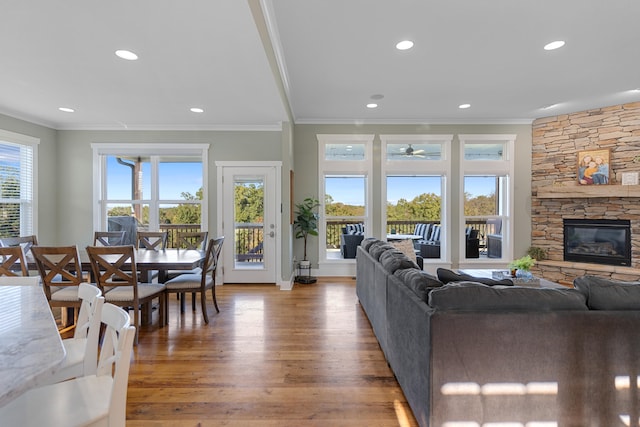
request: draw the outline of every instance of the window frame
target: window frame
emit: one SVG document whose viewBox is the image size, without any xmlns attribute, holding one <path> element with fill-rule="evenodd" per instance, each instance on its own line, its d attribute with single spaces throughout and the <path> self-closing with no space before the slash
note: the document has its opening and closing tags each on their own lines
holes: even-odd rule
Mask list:
<svg viewBox="0 0 640 427">
<path fill-rule="evenodd" d="M 106 230 L 108 217 L 106 209 L 110 203 L 131 203 L 133 200 L 107 199 L 102 198 L 106 191 L 106 157 L 116 155 L 145 156 L 151 159 L 151 177 L 152 182 L 150 199 L 134 201 L 142 205 L 149 204 L 149 230 L 159 230 L 159 207 L 164 204 L 171 203 L 184 203 L 184 200 L 169 200 L 159 199 L 158 184 L 159 180 L 158 171 L 159 159 L 164 156 L 193 158 L 200 157 L 202 164 L 202 179 L 203 199 L 197 202 L 188 201 L 192 204 L 200 204 L 201 220 L 200 226 L 202 231 L 208 231 L 208 201 L 209 197 L 208 184 L 208 156 L 209 144 L 183 144 L 179 143 L 171 144 L 159 144 L 137 143 L 130 144 L 118 143 L 92 143 L 93 157 L 93 226 L 95 230 Z"/>
<path fill-rule="evenodd" d="M 514 232 L 513 228 L 515 173 L 515 143 L 517 135 L 513 134 L 459 134 L 458 138 L 460 145 L 460 182 L 459 186 L 460 196 L 460 218 L 458 230 L 461 230 L 459 237 L 460 243 L 459 259 L 461 263 L 483 264 L 501 262 L 512 259 Z M 466 258 L 463 230 L 466 224 L 467 217 L 464 212 L 464 182 L 466 176 L 487 176 L 506 177 L 507 183 L 501 194 L 502 211 L 494 215 L 487 216 L 487 219 L 502 219 L 502 258 Z M 465 159 L 465 145 L 470 144 L 486 144 L 489 143 L 503 144 L 502 160 L 488 160 L 484 159 L 472 160 Z"/>
<path fill-rule="evenodd" d="M 441 176 L 441 219 L 440 258 L 424 259 L 425 264 L 432 263 L 439 263 L 450 260 L 448 240 L 451 214 L 450 198 L 451 186 L 447 184 L 451 175 L 451 155 L 453 134 L 422 134 L 400 135 L 386 135 L 379 135 L 381 142 L 381 190 L 380 194 L 381 214 L 380 235 L 386 237 L 387 199 L 387 177 L 392 176 Z M 389 160 L 386 155 L 388 144 L 410 143 L 415 144 L 421 143 L 436 144 L 441 144 L 441 158 L 437 160 L 428 159 L 417 161 Z"/>
<path fill-rule="evenodd" d="M 41 139 L 22 134 L 0 129 L 0 145 L 6 143 L 15 146 L 19 146 L 21 151 L 20 171 L 21 181 L 20 197 L 19 201 L 20 209 L 20 236 L 31 235 L 37 235 L 38 231 L 38 148 Z M 26 149 L 30 150 L 30 165 L 25 164 L 25 156 L 29 154 L 22 152 Z M 0 199 L 1 203 L 15 203 L 15 199 Z"/>
<path fill-rule="evenodd" d="M 318 142 L 318 165 L 319 169 L 318 198 L 320 203 L 319 214 L 318 258 L 320 264 L 328 263 L 333 264 L 355 263 L 355 259 L 336 259 L 327 257 L 326 244 L 327 222 L 325 200 L 325 177 L 330 176 L 363 176 L 365 185 L 365 211 L 363 217 L 352 217 L 363 221 L 365 230 L 372 230 L 371 212 L 372 194 L 371 180 L 373 175 L 373 144 L 374 134 L 356 134 L 352 135 L 334 134 L 316 134 Z M 325 154 L 327 145 L 348 144 L 364 144 L 364 158 L 360 160 L 327 160 Z"/>
</svg>

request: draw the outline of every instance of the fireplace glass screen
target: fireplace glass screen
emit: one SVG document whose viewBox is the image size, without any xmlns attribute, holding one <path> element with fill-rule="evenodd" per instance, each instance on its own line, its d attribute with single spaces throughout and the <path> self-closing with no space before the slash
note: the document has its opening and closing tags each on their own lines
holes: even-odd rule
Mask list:
<svg viewBox="0 0 640 427">
<path fill-rule="evenodd" d="M 564 219 L 564 261 L 569 261 L 627 266 L 631 265 L 630 220 L 600 220 Z"/>
</svg>

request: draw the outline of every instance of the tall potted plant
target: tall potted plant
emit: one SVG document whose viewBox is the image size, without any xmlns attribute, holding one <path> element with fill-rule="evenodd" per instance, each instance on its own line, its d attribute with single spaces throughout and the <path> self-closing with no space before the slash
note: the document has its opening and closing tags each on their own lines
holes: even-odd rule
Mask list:
<svg viewBox="0 0 640 427">
<path fill-rule="evenodd" d="M 315 210 L 320 204 L 317 199 L 308 197 L 304 199 L 304 201 L 295 205 L 296 210 L 294 213 L 294 224 L 295 238 L 303 238 L 304 242 L 304 254 L 303 261 L 308 262 L 307 257 L 307 243 L 309 235 L 318 236 L 318 215 Z"/>
</svg>

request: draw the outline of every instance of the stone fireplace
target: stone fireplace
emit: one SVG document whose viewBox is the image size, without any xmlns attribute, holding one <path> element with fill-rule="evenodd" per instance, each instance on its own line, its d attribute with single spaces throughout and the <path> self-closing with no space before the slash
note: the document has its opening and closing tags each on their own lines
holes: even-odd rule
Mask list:
<svg viewBox="0 0 640 427">
<path fill-rule="evenodd" d="M 623 172 L 640 172 L 640 103 L 632 103 L 558 116 L 539 119 L 533 122 L 532 155 L 532 237 L 532 245 L 546 249 L 549 259 L 538 263 L 534 272 L 549 280 L 569 284 L 578 276 L 589 274 L 621 280 L 640 280 L 640 185 L 621 186 L 621 176 Z M 565 219 L 611 221 L 624 221 L 629 223 L 629 248 L 628 261 L 612 264 L 603 264 L 592 259 L 565 259 Z M 578 185 L 577 180 L 577 154 L 581 150 L 610 149 L 610 183 L 605 185 Z M 587 245 L 581 247 L 580 251 L 587 251 Z"/>
</svg>

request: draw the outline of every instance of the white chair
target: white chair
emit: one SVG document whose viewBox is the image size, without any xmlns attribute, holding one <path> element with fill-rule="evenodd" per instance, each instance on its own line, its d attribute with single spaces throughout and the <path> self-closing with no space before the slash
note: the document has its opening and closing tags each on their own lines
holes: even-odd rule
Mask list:
<svg viewBox="0 0 640 427">
<path fill-rule="evenodd" d="M 100 289 L 94 285 L 83 283 L 78 287 L 78 298 L 82 300 L 73 337 L 62 340 L 67 355 L 62 366 L 51 376 L 41 380 L 38 385 L 51 384 L 96 373 L 98 356 L 97 352 L 101 322 L 101 315 L 104 298 Z"/>
<path fill-rule="evenodd" d="M 125 246 L 109 246 L 105 247 L 91 246 L 86 247 L 96 283 L 102 291 L 106 301 L 123 307 L 131 307 L 134 312 L 134 325 L 140 325 L 141 307 L 151 305 L 154 299 L 159 298 L 159 323 L 162 328 L 165 323 L 165 312 L 166 296 L 164 284 L 150 283 L 139 283 L 135 259 L 135 252 L 132 245 Z M 136 334 L 135 342 L 137 346 L 138 338 Z"/>
<path fill-rule="evenodd" d="M 103 344 L 100 353 L 96 374 L 78 378 L 29 390 L 0 408 L 0 425 L 5 426 L 38 427 L 44 426 L 53 427 L 70 427 L 92 425 L 115 427 L 124 427 L 126 419 L 126 400 L 130 361 L 135 333 L 135 327 L 131 325 L 128 312 L 114 305 L 105 303 L 102 309 L 102 322 L 106 327 Z"/>
</svg>

